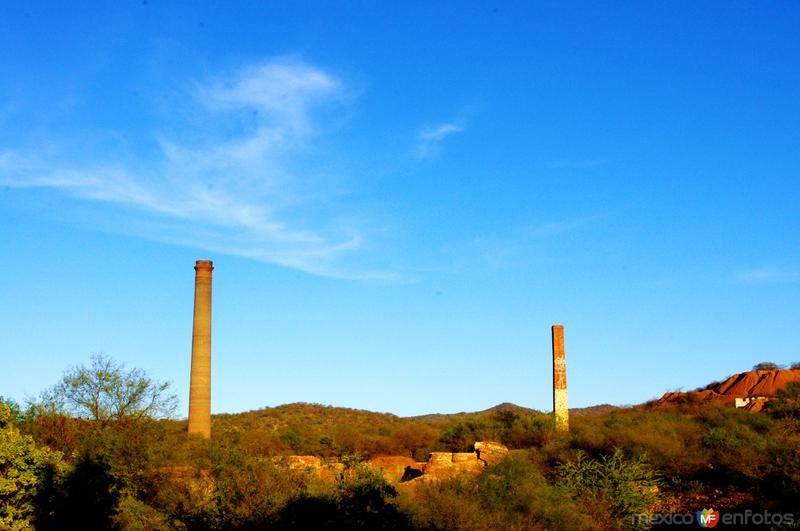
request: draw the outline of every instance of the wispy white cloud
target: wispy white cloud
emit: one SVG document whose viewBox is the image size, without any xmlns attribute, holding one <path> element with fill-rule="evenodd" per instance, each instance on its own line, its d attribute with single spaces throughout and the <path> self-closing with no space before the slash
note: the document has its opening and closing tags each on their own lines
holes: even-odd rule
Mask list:
<svg viewBox="0 0 800 531">
<path fill-rule="evenodd" d="M 791 284 L 800 283 L 800 271 L 784 267 L 768 266 L 764 267 L 753 268 L 739 271 L 734 274 L 734 279 L 738 282 L 746 284 Z"/>
<path fill-rule="evenodd" d="M 464 126 L 456 123 L 445 123 L 437 126 L 424 128 L 418 133 L 416 154 L 418 158 L 422 159 L 431 157 L 438 153 L 441 143 L 447 137 L 464 131 Z"/>
<path fill-rule="evenodd" d="M 517 227 L 498 236 L 477 236 L 470 241 L 469 248 L 474 253 L 486 264 L 497 269 L 502 269 L 529 263 L 532 250 L 548 243 L 558 238 L 571 238 L 577 231 L 588 228 L 599 220 L 605 218 L 610 214 L 602 213 L 600 214 L 588 214 L 555 221 L 548 221 L 537 224 Z M 541 256 L 536 259 L 541 260 Z"/>
<path fill-rule="evenodd" d="M 270 143 L 280 140 L 287 140 L 293 136 L 305 136 L 313 130 L 310 115 L 313 107 L 323 102 L 337 99 L 343 95 L 343 86 L 341 81 L 321 69 L 292 60 L 284 59 L 242 68 L 236 75 L 218 78 L 207 84 L 199 86 L 197 93 L 202 102 L 210 108 L 227 109 L 238 109 L 243 108 L 256 109 L 262 113 L 262 120 L 279 126 L 280 131 L 272 129 L 272 133 L 282 133 L 278 135 L 264 135 L 266 129 L 262 129 L 253 138 L 256 142 L 265 140 Z"/>
<path fill-rule="evenodd" d="M 13 188 L 51 188 L 83 201 L 125 205 L 135 214 L 158 217 L 159 229 L 141 236 L 279 264 L 320 275 L 347 278 L 390 278 L 392 274 L 364 271 L 342 265 L 344 259 L 362 248 L 364 237 L 357 228 L 343 231 L 334 216 L 324 220 L 309 197 L 325 195 L 324 187 L 331 185 L 310 174 L 293 169 L 302 152 L 310 146 L 320 126 L 317 111 L 345 99 L 344 82 L 324 70 L 296 59 L 279 59 L 253 65 L 196 84 L 189 98 L 195 112 L 194 118 L 201 126 L 204 140 L 190 140 L 155 134 L 161 155 L 154 160 L 139 161 L 135 164 L 99 159 L 92 164 L 55 162 L 12 151 L 0 152 L 0 183 Z M 216 134 L 231 117 L 242 118 L 243 125 L 235 136 Z"/>
</svg>

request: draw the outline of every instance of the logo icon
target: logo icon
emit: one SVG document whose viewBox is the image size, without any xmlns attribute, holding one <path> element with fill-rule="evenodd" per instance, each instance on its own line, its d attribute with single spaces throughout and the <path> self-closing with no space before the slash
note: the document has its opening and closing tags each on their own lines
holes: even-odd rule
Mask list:
<svg viewBox="0 0 800 531">
<path fill-rule="evenodd" d="M 704 528 L 712 528 L 716 526 L 719 521 L 719 511 L 714 511 L 712 507 L 701 511 L 697 511 L 697 520 L 700 526 Z"/>
</svg>

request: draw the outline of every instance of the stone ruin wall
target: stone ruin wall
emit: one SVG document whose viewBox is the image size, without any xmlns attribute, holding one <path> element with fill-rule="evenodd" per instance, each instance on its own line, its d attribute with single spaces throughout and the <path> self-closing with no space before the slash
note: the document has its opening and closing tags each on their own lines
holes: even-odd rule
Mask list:
<svg viewBox="0 0 800 531">
<path fill-rule="evenodd" d="M 427 462 L 418 462 L 407 456 L 378 456 L 366 462 L 372 469 L 380 470 L 386 480 L 394 484 L 406 484 L 410 486 L 422 482 L 437 480 L 464 473 L 479 474 L 488 466 L 499 463 L 508 453 L 508 448 L 499 443 L 487 441 L 475 442 L 474 452 L 432 452 Z M 280 466 L 285 466 L 292 470 L 307 470 L 324 479 L 334 480 L 336 475 L 344 470 L 344 465 L 338 462 L 328 463 L 316 456 L 286 456 L 273 458 L 273 462 Z"/>
</svg>

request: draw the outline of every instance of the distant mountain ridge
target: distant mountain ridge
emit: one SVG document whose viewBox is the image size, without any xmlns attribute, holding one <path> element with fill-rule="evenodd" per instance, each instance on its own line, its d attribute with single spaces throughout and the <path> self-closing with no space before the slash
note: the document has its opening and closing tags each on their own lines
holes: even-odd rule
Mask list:
<svg viewBox="0 0 800 531">
<path fill-rule="evenodd" d="M 484 410 L 472 412 L 462 412 L 450 414 L 435 413 L 404 418 L 422 421 L 431 422 L 443 421 L 458 418 L 465 418 L 475 416 L 480 416 L 500 412 L 527 413 L 550 413 L 520 406 L 509 402 L 505 402 Z M 621 407 L 608 404 L 603 404 L 582 408 L 570 408 L 570 414 L 577 416 L 585 416 L 608 413 Z"/>
<path fill-rule="evenodd" d="M 226 423 L 232 421 L 269 425 L 272 430 L 286 426 L 286 417 L 293 417 L 308 423 L 330 424 L 332 419 L 339 421 L 344 420 L 350 423 L 368 425 L 379 422 L 398 424 L 408 421 L 429 424 L 437 424 L 454 420 L 487 415 L 502 412 L 545 414 L 549 413 L 507 402 L 502 403 L 484 410 L 472 412 L 444 413 L 433 413 L 415 416 L 401 417 L 390 413 L 325 405 L 313 403 L 298 402 L 237 413 L 224 413 L 212 415 L 219 422 Z M 570 414 L 577 416 L 586 416 L 607 413 L 621 408 L 608 404 L 603 404 L 582 408 L 570 408 Z"/>
</svg>

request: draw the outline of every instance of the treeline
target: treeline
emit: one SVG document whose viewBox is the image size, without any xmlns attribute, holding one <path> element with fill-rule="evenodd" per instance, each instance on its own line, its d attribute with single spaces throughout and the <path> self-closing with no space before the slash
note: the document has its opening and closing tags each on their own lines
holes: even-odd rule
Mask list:
<svg viewBox="0 0 800 531">
<path fill-rule="evenodd" d="M 649 527 L 648 514 L 674 511 L 693 512 L 703 507 L 769 510 L 790 513 L 800 507 L 800 384 L 789 385 L 761 414 L 701 403 L 651 404 L 573 419 L 570 434 L 555 434 L 548 415 L 512 406 L 479 414 L 402 419 L 392 415 L 307 404 L 295 404 L 234 415 L 215 416 L 211 441 L 186 437 L 184 422 L 162 418 L 172 412 L 175 401 L 165 384 L 153 381 L 140 371 L 130 371 L 106 358 L 94 358 L 90 365 L 69 370 L 64 379 L 25 407 L 0 399 L 0 529 L 362 529 L 621 529 Z M 477 440 L 498 440 L 512 449 L 507 459 L 478 476 L 467 475 L 409 486 L 391 484 L 365 462 L 376 455 L 405 455 L 424 462 L 431 451 L 470 451 Z M 273 457 L 292 454 L 307 454 L 342 463 L 327 479 L 310 471 L 288 469 Z"/>
</svg>

